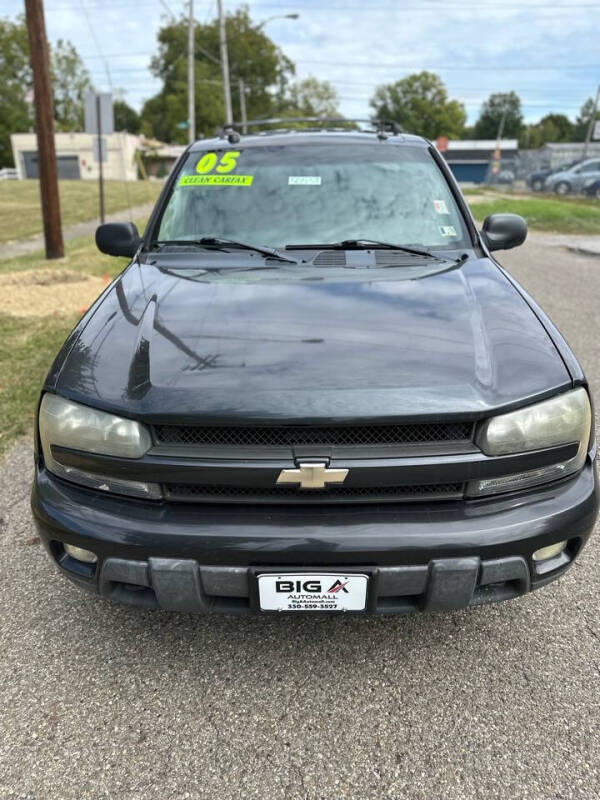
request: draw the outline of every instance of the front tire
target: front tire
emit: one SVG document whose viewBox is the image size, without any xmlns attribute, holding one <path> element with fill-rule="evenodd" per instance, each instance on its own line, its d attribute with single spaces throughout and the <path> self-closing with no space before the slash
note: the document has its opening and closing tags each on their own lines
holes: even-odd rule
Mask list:
<svg viewBox="0 0 600 800">
<path fill-rule="evenodd" d="M 571 185 L 566 181 L 561 181 L 554 186 L 554 190 L 557 195 L 564 196 L 571 192 Z"/>
<path fill-rule="evenodd" d="M 534 192 L 540 192 L 542 191 L 544 186 L 544 182 L 543 180 L 538 178 L 532 181 L 531 187 Z"/>
</svg>

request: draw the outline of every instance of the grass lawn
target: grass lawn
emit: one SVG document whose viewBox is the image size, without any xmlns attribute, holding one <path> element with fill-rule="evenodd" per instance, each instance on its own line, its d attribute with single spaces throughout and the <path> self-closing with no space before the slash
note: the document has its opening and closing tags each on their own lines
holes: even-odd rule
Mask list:
<svg viewBox="0 0 600 800">
<path fill-rule="evenodd" d="M 42 226 L 39 184 L 38 180 L 25 180 L 21 181 L 0 181 L 0 242 L 26 238 L 42 232 Z M 75 180 L 71 181 L 59 181 L 62 227 L 96 218 L 99 212 L 98 186 L 96 181 Z M 106 214 L 127 209 L 128 205 L 135 206 L 155 201 L 163 185 L 161 181 L 142 181 L 132 182 L 109 181 L 105 182 L 105 202 Z"/>
<path fill-rule="evenodd" d="M 46 374 L 63 341 L 78 319 L 81 309 L 74 309 L 73 313 L 51 314 L 40 316 L 14 316 L 0 311 L 0 457 L 16 438 L 31 431 L 40 389 Z M 0 261 L 0 276 L 26 270 L 67 270 L 71 272 L 82 272 L 97 276 L 108 274 L 111 278 L 117 275 L 127 263 L 127 259 L 116 258 L 100 254 L 90 236 L 66 243 L 66 258 L 47 262 L 41 253 L 33 256 L 23 256 L 16 259 Z M 56 292 L 67 292 L 71 289 L 68 284 L 63 287 L 57 285 Z M 142 231 L 146 220 L 140 220 L 138 226 Z"/>
<path fill-rule="evenodd" d="M 493 213 L 515 213 L 524 217 L 532 230 L 570 234 L 600 235 L 600 202 L 591 199 L 575 198 L 537 197 L 516 194 L 512 196 L 500 196 L 472 204 L 471 210 L 478 221 Z"/>
<path fill-rule="evenodd" d="M 84 236 L 65 243 L 65 257 L 61 259 L 46 260 L 42 252 L 35 254 L 0 260 L 0 275 L 4 274 L 36 269 L 57 269 L 88 273 L 97 276 L 103 276 L 107 273 L 112 278 L 116 276 L 126 264 L 127 260 L 102 254 L 96 247 L 92 236 Z M 145 220 L 135 222 L 139 231 L 143 232 Z"/>
<path fill-rule="evenodd" d="M 60 346 L 77 320 L 77 316 L 58 315 L 54 317 L 14 317 L 10 315 L 0 314 L 0 418 L 2 422 L 0 429 L 0 457 L 15 438 L 28 432 L 32 429 L 36 406 L 42 382 Z"/>
</svg>

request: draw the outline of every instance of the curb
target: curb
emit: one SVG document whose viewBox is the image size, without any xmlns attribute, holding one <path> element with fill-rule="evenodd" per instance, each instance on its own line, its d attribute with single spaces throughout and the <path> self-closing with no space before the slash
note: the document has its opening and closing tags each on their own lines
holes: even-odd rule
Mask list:
<svg viewBox="0 0 600 800">
<path fill-rule="evenodd" d="M 574 253 L 590 257 L 600 257 L 600 250 L 594 250 L 581 247 L 574 245 L 565 245 L 566 249 Z"/>
</svg>

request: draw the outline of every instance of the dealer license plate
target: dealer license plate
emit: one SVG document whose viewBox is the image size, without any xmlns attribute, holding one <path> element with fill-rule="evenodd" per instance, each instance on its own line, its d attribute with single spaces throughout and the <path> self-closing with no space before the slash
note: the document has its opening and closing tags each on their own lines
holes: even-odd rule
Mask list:
<svg viewBox="0 0 600 800">
<path fill-rule="evenodd" d="M 271 573 L 258 575 L 260 609 L 264 611 L 363 611 L 366 606 L 368 576 L 364 574 L 320 573 Z"/>
</svg>

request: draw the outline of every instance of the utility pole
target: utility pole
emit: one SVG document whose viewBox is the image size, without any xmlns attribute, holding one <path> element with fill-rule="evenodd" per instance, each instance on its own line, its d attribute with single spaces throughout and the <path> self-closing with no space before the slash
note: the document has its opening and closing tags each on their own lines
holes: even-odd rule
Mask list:
<svg viewBox="0 0 600 800">
<path fill-rule="evenodd" d="M 505 108 L 502 114 L 497 135 L 497 149 L 500 149 L 500 144 L 504 131 L 507 115 L 508 110 L 509 109 Z"/>
<path fill-rule="evenodd" d="M 219 24 L 220 58 L 222 75 L 225 118 L 225 124 L 230 126 L 233 122 L 230 81 L 228 54 L 226 34 L 225 19 L 223 13 L 222 0 L 217 0 Z"/>
<path fill-rule="evenodd" d="M 496 146 L 489 165 L 485 183 L 491 183 L 494 177 L 499 174 L 501 163 L 501 142 L 504 131 L 508 109 L 504 108 L 497 131 Z"/>
<path fill-rule="evenodd" d="M 596 120 L 596 116 L 600 99 L 600 84 L 597 90 L 594 105 L 589 124 L 585 141 L 583 153 L 583 158 L 586 159 Z"/>
<path fill-rule="evenodd" d="M 30 59 L 33 75 L 36 124 L 41 201 L 45 243 L 46 259 L 63 258 L 64 250 L 61 225 L 54 132 L 53 106 L 52 91 L 49 67 L 49 57 L 44 18 L 43 0 L 25 0 L 26 18 L 28 32 Z"/>
<path fill-rule="evenodd" d="M 96 105 L 98 152 L 99 176 L 99 201 L 100 221 L 103 225 L 105 221 L 104 187 L 103 172 L 103 164 L 104 150 L 102 136 L 102 126 L 101 103 L 100 94 L 97 93 L 95 99 Z"/>
<path fill-rule="evenodd" d="M 195 118 L 195 64 L 194 60 L 195 52 L 195 30 L 193 4 L 193 0 L 189 0 L 188 42 L 188 141 L 191 145 L 196 139 Z"/>
<path fill-rule="evenodd" d="M 242 131 L 245 135 L 247 132 L 247 117 L 246 104 L 245 87 L 245 83 L 243 79 L 239 77 L 238 83 L 240 98 L 240 117 L 242 124 Z"/>
</svg>

